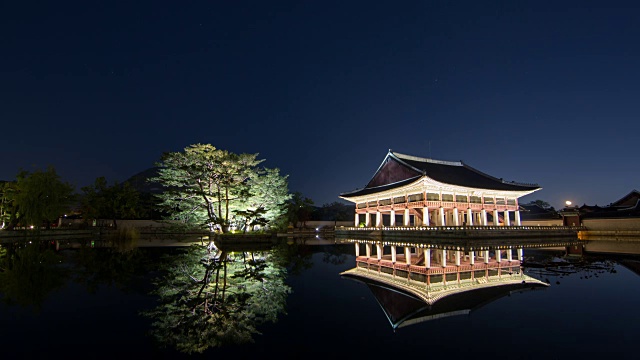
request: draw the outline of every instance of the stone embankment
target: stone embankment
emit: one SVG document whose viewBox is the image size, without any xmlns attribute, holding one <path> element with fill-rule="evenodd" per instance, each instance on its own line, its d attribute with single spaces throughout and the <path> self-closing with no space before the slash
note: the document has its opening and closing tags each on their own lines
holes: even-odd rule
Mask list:
<svg viewBox="0 0 640 360">
<path fill-rule="evenodd" d="M 451 238 L 455 239 L 464 238 L 469 239 L 532 238 L 550 237 L 557 238 L 570 238 L 577 239 L 579 231 L 584 230 L 584 227 L 564 226 L 440 226 L 436 227 L 394 227 L 372 228 L 340 227 L 335 229 L 335 233 L 336 237 L 350 237 L 359 238 L 361 237 L 383 239 L 395 239 L 400 238 L 409 239 L 413 239 L 417 238 L 424 239 L 432 238 L 436 239 Z"/>
<path fill-rule="evenodd" d="M 621 241 L 640 242 L 640 230 L 584 230 L 578 232 L 578 238 L 581 240 L 587 240 L 610 241 Z"/>
</svg>

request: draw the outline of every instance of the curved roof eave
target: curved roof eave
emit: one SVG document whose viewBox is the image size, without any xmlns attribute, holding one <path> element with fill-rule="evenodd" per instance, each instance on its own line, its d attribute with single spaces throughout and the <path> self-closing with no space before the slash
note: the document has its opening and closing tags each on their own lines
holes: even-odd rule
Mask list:
<svg viewBox="0 0 640 360">
<path fill-rule="evenodd" d="M 428 179 L 435 183 L 434 185 L 440 186 L 447 185 L 457 187 L 464 187 L 458 185 L 441 183 L 425 175 L 419 175 L 414 177 L 393 183 L 375 187 L 358 189 L 353 191 L 340 194 L 339 197 L 348 200 L 357 197 L 369 195 L 391 190 L 402 187 L 411 185 L 423 180 Z M 498 193 L 503 192 L 516 192 L 521 193 L 519 197 L 525 196 L 541 189 L 539 186 L 538 188 L 516 190 L 500 189 L 477 188 L 477 190 L 481 190 L 485 192 L 496 192 Z"/>
<path fill-rule="evenodd" d="M 389 190 L 403 186 L 408 185 L 414 182 L 418 181 L 423 178 L 423 175 L 420 175 L 404 180 L 403 180 L 390 184 L 383 185 L 375 187 L 358 189 L 350 192 L 343 193 L 339 195 L 342 198 L 351 198 L 359 196 L 366 195 Z"/>
</svg>

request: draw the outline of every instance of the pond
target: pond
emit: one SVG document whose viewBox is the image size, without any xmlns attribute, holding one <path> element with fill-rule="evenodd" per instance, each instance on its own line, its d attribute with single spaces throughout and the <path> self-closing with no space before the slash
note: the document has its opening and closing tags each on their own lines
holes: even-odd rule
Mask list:
<svg viewBox="0 0 640 360">
<path fill-rule="evenodd" d="M 383 294 L 380 285 L 340 275 L 356 267 L 356 256 L 353 244 L 302 239 L 279 242 L 268 250 L 230 249 L 208 249 L 201 247 L 143 247 L 123 250 L 87 244 L 56 250 L 52 243 L 3 245 L 0 249 L 0 333 L 3 358 L 50 357 L 105 359 L 137 357 L 183 359 L 223 357 L 248 358 L 276 356 L 281 359 L 374 357 L 391 356 L 415 358 L 442 357 L 580 358 L 607 357 L 636 358 L 640 319 L 637 307 L 640 302 L 640 258 L 636 255 L 589 254 L 567 255 L 561 249 L 524 249 L 525 263 L 521 275 L 541 280 L 547 285 L 532 289 L 515 286 L 504 291 L 474 292 L 470 296 L 443 298 L 430 307 L 407 298 L 389 288 Z M 197 281 L 207 276 L 210 282 L 205 288 Z"/>
</svg>

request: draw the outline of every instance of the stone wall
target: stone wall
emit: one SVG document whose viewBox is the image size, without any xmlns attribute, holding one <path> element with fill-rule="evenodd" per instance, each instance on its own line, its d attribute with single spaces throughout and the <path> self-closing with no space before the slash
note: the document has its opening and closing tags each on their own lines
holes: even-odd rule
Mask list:
<svg viewBox="0 0 640 360">
<path fill-rule="evenodd" d="M 562 226 L 562 219 L 553 219 L 549 220 L 521 220 L 521 225 L 524 226 Z M 511 223 L 513 226 L 515 223 L 513 220 Z"/>
<path fill-rule="evenodd" d="M 330 227 L 332 228 L 336 226 L 352 226 L 354 225 L 354 221 L 306 221 L 304 224 L 305 229 L 306 228 L 313 228 Z M 303 223 L 299 221 L 296 227 L 297 228 L 301 228 L 303 227 Z"/>
<path fill-rule="evenodd" d="M 640 218 L 611 218 L 609 219 L 583 219 L 582 222 L 583 226 L 588 230 L 640 230 Z"/>
</svg>

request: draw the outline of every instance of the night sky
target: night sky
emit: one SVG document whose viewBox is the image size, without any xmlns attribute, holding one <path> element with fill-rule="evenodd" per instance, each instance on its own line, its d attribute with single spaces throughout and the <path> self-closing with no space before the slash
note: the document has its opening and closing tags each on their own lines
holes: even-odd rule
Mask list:
<svg viewBox="0 0 640 360">
<path fill-rule="evenodd" d="M 640 186 L 639 132 L 640 68 L 640 1 L 220 1 L 4 1 L 0 6 L 0 106 L 1 180 L 13 180 L 20 169 L 31 171 L 53 165 L 61 178 L 79 188 L 104 175 L 110 182 L 123 180 L 154 165 L 165 151 L 179 151 L 193 143 L 206 143 L 237 153 L 258 153 L 265 165 L 289 176 L 289 191 L 299 191 L 319 205 L 339 201 L 339 194 L 365 186 L 389 150 L 442 160 L 462 161 L 479 170 L 510 181 L 538 183 L 543 189 L 520 201 L 543 200 L 560 209 L 567 199 L 576 204 L 607 205 Z"/>
</svg>

